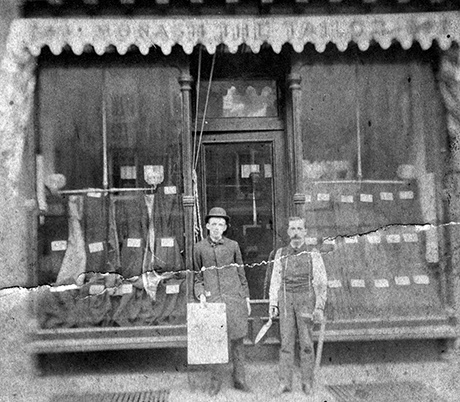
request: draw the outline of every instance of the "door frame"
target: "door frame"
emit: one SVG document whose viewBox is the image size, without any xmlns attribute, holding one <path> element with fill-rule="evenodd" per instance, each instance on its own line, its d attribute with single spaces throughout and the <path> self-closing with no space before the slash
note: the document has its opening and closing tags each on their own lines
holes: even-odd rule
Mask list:
<svg viewBox="0 0 460 402">
<path fill-rule="evenodd" d="M 273 218 L 274 248 L 277 249 L 285 244 L 286 239 L 284 231 L 288 217 L 288 192 L 285 187 L 286 182 L 285 141 L 284 131 L 280 130 L 259 131 L 240 131 L 220 133 L 212 132 L 207 132 L 203 133 L 200 150 L 201 164 L 204 160 L 204 146 L 208 144 L 240 143 L 253 142 L 267 142 L 272 144 L 272 153 L 273 195 Z M 200 194 L 203 218 L 207 207 L 205 193 L 205 182 L 201 176 Z"/>
</svg>

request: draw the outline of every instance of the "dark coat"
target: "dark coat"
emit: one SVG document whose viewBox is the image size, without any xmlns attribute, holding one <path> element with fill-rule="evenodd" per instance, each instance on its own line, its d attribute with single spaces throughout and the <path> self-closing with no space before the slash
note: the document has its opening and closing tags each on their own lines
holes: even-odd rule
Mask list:
<svg viewBox="0 0 460 402">
<path fill-rule="evenodd" d="M 194 245 L 194 267 L 196 272 L 195 279 L 195 294 L 197 298 L 204 293 L 208 302 L 221 302 L 226 303 L 228 334 L 230 339 L 238 339 L 247 335 L 247 324 L 248 314 L 246 298 L 249 298 L 249 291 L 244 269 L 241 253 L 238 243 L 234 241 L 224 237 L 217 244 L 212 242 L 209 237 Z M 218 269 L 208 269 L 202 270 L 202 268 L 214 268 Z"/>
</svg>

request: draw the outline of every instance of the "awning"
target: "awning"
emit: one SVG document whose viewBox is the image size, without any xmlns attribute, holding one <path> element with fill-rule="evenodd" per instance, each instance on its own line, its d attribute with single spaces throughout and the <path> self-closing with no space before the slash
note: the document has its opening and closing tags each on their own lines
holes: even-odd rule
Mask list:
<svg viewBox="0 0 460 402">
<path fill-rule="evenodd" d="M 396 40 L 405 49 L 409 48 L 417 41 L 423 49 L 428 49 L 435 40 L 443 50 L 449 48 L 453 42 L 460 42 L 460 11 L 433 13 L 348 15 L 320 16 L 216 17 L 138 18 L 34 19 L 20 19 L 13 22 L 8 43 L 16 49 L 27 49 L 35 56 L 39 55 L 42 47 L 48 46 L 54 55 L 61 53 L 67 44 L 75 54 L 81 54 L 89 44 L 99 56 L 106 52 L 107 47 L 114 46 L 120 54 L 125 54 L 131 46 L 136 46 L 142 54 L 148 54 L 150 47 L 159 47 L 164 54 L 169 54 L 174 45 L 180 45 L 188 55 L 192 52 L 194 47 L 199 44 L 203 44 L 209 53 L 214 53 L 218 45 L 222 44 L 227 46 L 230 52 L 235 53 L 240 45 L 245 44 L 256 54 L 264 43 L 269 44 L 277 54 L 284 44 L 291 44 L 295 52 L 301 52 L 308 43 L 312 43 L 318 52 L 323 52 L 329 42 L 335 44 L 340 51 L 346 50 L 351 41 L 356 43 L 361 50 L 366 50 L 375 41 L 385 50 Z"/>
</svg>

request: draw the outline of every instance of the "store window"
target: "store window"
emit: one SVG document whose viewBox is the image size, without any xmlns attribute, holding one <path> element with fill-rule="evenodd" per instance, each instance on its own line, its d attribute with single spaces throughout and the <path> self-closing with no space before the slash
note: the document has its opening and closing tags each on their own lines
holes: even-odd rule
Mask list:
<svg viewBox="0 0 460 402">
<path fill-rule="evenodd" d="M 182 323 L 185 319 L 184 240 L 183 211 L 181 203 L 182 186 L 181 135 L 181 103 L 177 69 L 159 65 L 127 66 L 92 65 L 82 66 L 56 63 L 43 65 L 39 71 L 38 109 L 38 168 L 45 195 L 39 229 L 39 264 L 37 279 L 39 285 L 48 284 L 51 288 L 43 288 L 38 298 L 37 311 L 41 328 L 148 325 Z"/>
</svg>

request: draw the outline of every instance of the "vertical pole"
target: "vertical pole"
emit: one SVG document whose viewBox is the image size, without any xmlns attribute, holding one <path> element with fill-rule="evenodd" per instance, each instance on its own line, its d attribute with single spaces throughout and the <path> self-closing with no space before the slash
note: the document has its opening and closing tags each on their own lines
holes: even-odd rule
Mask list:
<svg viewBox="0 0 460 402">
<path fill-rule="evenodd" d="M 305 197 L 303 189 L 303 158 L 302 135 L 300 116 L 301 112 L 301 76 L 297 73 L 291 73 L 288 77 L 289 90 L 291 98 L 292 124 L 292 135 L 288 140 L 289 148 L 293 151 L 289 152 L 291 159 L 293 159 L 290 164 L 291 168 L 291 183 L 294 193 L 293 199 L 294 203 L 294 211 L 297 216 L 303 216 L 304 211 Z"/>
<path fill-rule="evenodd" d="M 187 270 L 193 270 L 193 264 L 192 254 L 193 244 L 193 215 L 194 201 L 192 178 L 192 160 L 191 137 L 191 88 L 192 78 L 188 73 L 183 73 L 179 79 L 181 91 L 182 125 L 182 150 L 184 186 L 183 199 L 184 215 L 185 237 L 185 249 L 186 259 L 185 264 Z"/>
</svg>

